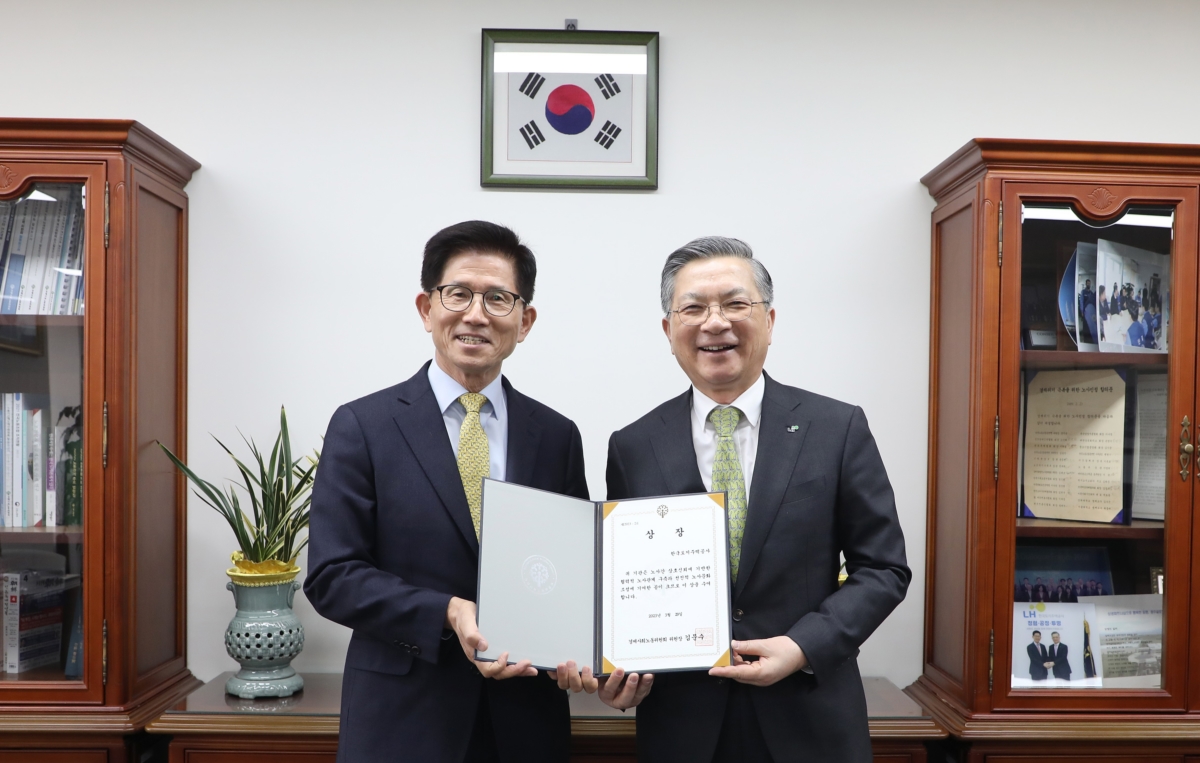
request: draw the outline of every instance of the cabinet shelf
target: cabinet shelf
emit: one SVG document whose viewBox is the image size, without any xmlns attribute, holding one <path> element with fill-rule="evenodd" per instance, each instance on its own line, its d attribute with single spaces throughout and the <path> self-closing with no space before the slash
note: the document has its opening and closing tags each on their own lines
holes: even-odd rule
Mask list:
<svg viewBox="0 0 1200 763">
<path fill-rule="evenodd" d="M 84 315 L 16 315 L 6 314 L 0 316 L 0 327 L 9 326 L 71 327 L 82 327 L 84 323 Z"/>
<path fill-rule="evenodd" d="M 80 678 L 66 678 L 62 666 L 48 666 L 17 673 L 0 673 L 0 682 L 6 683 L 29 682 L 52 682 L 57 684 L 64 682 L 79 682 Z"/>
<path fill-rule="evenodd" d="M 1106 539 L 1127 540 L 1162 540 L 1164 536 L 1164 525 L 1163 521 L 1133 519 L 1130 525 L 1106 524 L 1049 519 L 1027 518 L 1017 518 L 1016 533 L 1018 538 Z"/>
<path fill-rule="evenodd" d="M 1019 352 L 1022 369 L 1109 368 L 1120 366 L 1155 367 L 1165 368 L 1168 364 L 1169 355 L 1164 353 L 1124 353 L 1024 350 Z"/>
<path fill-rule="evenodd" d="M 43 543 L 50 544 L 62 542 L 80 542 L 83 537 L 83 528 L 79 526 L 54 526 L 50 527 L 0 527 L 0 548 L 7 544 L 20 543 Z"/>
</svg>

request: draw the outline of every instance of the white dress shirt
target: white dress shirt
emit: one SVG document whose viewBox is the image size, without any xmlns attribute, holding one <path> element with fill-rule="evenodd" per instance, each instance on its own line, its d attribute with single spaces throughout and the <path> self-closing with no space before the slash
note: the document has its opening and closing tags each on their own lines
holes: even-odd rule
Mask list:
<svg viewBox="0 0 1200 763">
<path fill-rule="evenodd" d="M 762 405 L 765 388 L 764 376 L 760 373 L 758 379 L 729 406 L 720 405 L 693 386 L 692 425 L 692 436 L 698 467 L 706 489 L 712 491 L 712 475 L 717 446 L 717 437 L 714 425 L 708 418 L 712 410 L 719 407 L 737 407 L 742 415 L 735 428 L 733 435 L 745 485 L 747 501 L 750 493 L 758 446 Z"/>
<path fill-rule="evenodd" d="M 480 391 L 488 400 L 480 409 L 480 422 L 488 441 L 491 478 L 501 480 L 506 479 L 507 427 L 507 416 L 506 397 L 502 384 L 502 377 L 498 375 L 496 379 Z M 458 398 L 469 391 L 442 370 L 435 360 L 429 365 L 428 378 L 442 415 L 456 459 L 459 444 L 461 427 L 466 415 L 466 410 Z"/>
</svg>

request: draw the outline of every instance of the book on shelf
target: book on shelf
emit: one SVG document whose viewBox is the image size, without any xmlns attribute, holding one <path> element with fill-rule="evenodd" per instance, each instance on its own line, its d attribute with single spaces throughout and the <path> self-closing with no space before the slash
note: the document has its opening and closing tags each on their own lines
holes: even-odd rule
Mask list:
<svg viewBox="0 0 1200 763">
<path fill-rule="evenodd" d="M 77 679 L 82 677 L 83 668 L 82 615 L 82 602 L 77 596 L 73 608 L 73 613 L 70 619 L 71 624 L 68 632 L 66 661 L 64 667 L 64 678 Z"/>
<path fill-rule="evenodd" d="M 8 240 L 6 239 L 4 244 L 5 250 L 5 264 L 2 283 L 0 287 L 0 314 L 16 314 L 19 294 L 24 268 L 24 256 L 15 256 L 8 250 Z"/>
<path fill-rule="evenodd" d="M 20 673 L 39 667 L 58 664 L 60 660 L 63 619 L 64 581 L 63 575 L 29 570 L 3 573 L 4 603 L 4 644 L 5 668 L 7 673 Z"/>
<path fill-rule="evenodd" d="M 0 314 L 78 315 L 82 313 L 82 265 L 84 230 L 84 212 L 82 202 L 82 186 L 74 184 L 42 185 L 18 202 L 0 202 L 0 222 L 3 238 L 0 248 Z"/>
<path fill-rule="evenodd" d="M 6 476 L 9 470 L 9 466 L 5 448 L 8 440 L 8 435 L 6 431 L 6 423 L 11 414 L 6 408 L 7 394 L 0 393 L 0 527 L 5 525 L 6 506 L 11 498 L 11 475 Z"/>
<path fill-rule="evenodd" d="M 26 470 L 25 508 L 24 525 L 30 527 L 45 526 L 44 509 L 44 479 L 42 415 L 41 409 L 28 409 L 24 412 L 26 425 L 27 444 L 25 464 Z"/>
<path fill-rule="evenodd" d="M 45 232 L 47 216 L 44 212 L 45 204 L 26 203 L 18 209 L 14 222 L 14 230 L 10 245 L 15 256 L 24 257 L 24 272 L 18 293 L 16 308 L 17 314 L 35 314 L 45 267 L 46 253 L 41 245 Z"/>
<path fill-rule="evenodd" d="M 51 527 L 59 525 L 57 485 L 58 479 L 58 466 L 55 456 L 55 448 L 57 441 L 55 437 L 56 432 L 50 431 L 50 437 L 42 464 L 45 471 L 45 505 L 44 526 Z"/>
<path fill-rule="evenodd" d="M 59 432 L 56 436 L 56 447 L 59 451 L 58 461 L 62 476 L 60 492 L 61 509 L 59 513 L 61 524 L 78 526 L 82 524 L 83 502 L 83 445 L 81 437 L 82 414 L 79 406 L 63 409 L 59 416 Z M 63 423 L 64 419 L 68 422 L 64 427 Z"/>
<path fill-rule="evenodd" d="M 53 527 L 73 523 L 82 524 L 82 444 L 79 438 L 78 406 L 65 408 L 58 425 L 52 427 L 46 396 L 3 392 L 0 396 L 0 500 L 2 504 L 0 527 Z M 68 479 L 71 490 L 63 490 L 63 486 Z"/>
<path fill-rule="evenodd" d="M 24 397 L 22 393 L 8 393 L 7 397 L 11 397 L 11 420 L 10 437 L 6 439 L 6 454 L 9 468 L 5 470 L 11 477 L 11 500 L 6 504 L 5 525 L 11 527 L 22 526 L 24 490 L 24 471 L 21 457 L 24 451 Z M 10 407 L 6 403 L 6 411 Z"/>
</svg>

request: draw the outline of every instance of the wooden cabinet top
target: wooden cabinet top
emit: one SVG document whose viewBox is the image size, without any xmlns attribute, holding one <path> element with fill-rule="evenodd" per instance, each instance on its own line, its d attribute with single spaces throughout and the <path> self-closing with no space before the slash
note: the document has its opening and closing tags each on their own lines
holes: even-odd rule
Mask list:
<svg viewBox="0 0 1200 763">
<path fill-rule="evenodd" d="M 224 691 L 225 682 L 232 673 L 227 672 L 217 676 L 149 724 L 147 730 L 152 733 L 181 734 L 243 734 L 332 736 L 338 733 L 342 675 L 327 673 L 304 673 L 305 689 L 291 697 L 248 700 L 228 695 Z M 863 678 L 872 739 L 912 738 L 919 739 L 940 739 L 948 736 L 927 711 L 885 678 Z M 634 736 L 636 718 L 632 714 L 625 718 L 577 716 L 572 717 L 572 733 L 578 736 Z"/>
<path fill-rule="evenodd" d="M 1142 173 L 1200 173 L 1200 145 L 1181 144 L 1126 143 L 980 138 L 969 141 L 920 179 L 934 198 L 940 198 L 984 169 L 1039 170 L 1102 170 L 1107 173 L 1133 172 Z"/>
<path fill-rule="evenodd" d="M 132 120 L 29 119 L 19 118 L 0 118 L 0 153 L 11 151 L 51 151 L 128 150 L 166 174 L 181 185 L 185 185 L 201 164 L 140 123 Z"/>
</svg>

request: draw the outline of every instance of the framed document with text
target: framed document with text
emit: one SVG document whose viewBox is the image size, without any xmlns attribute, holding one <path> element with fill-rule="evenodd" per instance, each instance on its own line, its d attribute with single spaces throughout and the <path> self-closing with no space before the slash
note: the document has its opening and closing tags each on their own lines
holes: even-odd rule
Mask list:
<svg viewBox="0 0 1200 763">
<path fill-rule="evenodd" d="M 483 33 L 482 70 L 481 186 L 591 188 L 658 188 L 658 32 L 573 31 L 484 29 Z"/>
<path fill-rule="evenodd" d="M 1023 401 L 1024 415 L 1021 517 L 1066 520 L 1129 525 L 1127 485 L 1130 481 L 1126 454 L 1134 451 L 1130 436 L 1135 431 L 1130 416 L 1136 409 L 1126 401 L 1137 385 L 1128 368 L 1088 368 L 1068 370 L 1040 370 L 1030 376 Z M 1156 447 L 1147 456 L 1160 456 Z"/>
<path fill-rule="evenodd" d="M 618 667 L 635 673 L 698 670 L 730 664 L 731 614 L 725 493 L 707 493 L 595 503 L 486 478 L 483 488 L 478 594 L 478 623 L 490 649 L 477 653 L 477 660 L 494 660 L 507 651 L 510 663 L 529 658 L 535 667 L 549 670 L 569 660 L 605 676 Z"/>
</svg>

